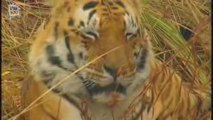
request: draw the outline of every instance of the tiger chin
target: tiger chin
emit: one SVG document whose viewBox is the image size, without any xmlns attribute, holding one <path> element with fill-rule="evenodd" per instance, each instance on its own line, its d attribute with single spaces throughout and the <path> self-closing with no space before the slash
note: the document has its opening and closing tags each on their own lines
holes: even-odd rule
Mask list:
<svg viewBox="0 0 213 120">
<path fill-rule="evenodd" d="M 150 76 L 154 74 L 153 70 L 155 69 L 154 60 L 152 53 L 149 37 L 140 20 L 140 5 L 139 0 L 59 0 L 53 2 L 52 16 L 45 29 L 40 32 L 33 43 L 31 49 L 29 56 L 29 62 L 31 70 L 31 77 L 24 83 L 23 90 L 23 103 L 27 106 L 35 100 L 46 91 L 52 89 L 49 93 L 37 101 L 35 106 L 25 113 L 26 120 L 85 120 L 89 119 L 94 120 L 120 120 L 125 114 L 135 97 L 139 95 L 146 81 L 150 79 Z M 142 114 L 142 107 L 138 106 L 137 114 L 126 120 L 139 119 L 140 114 Z M 71 74 L 101 55 L 102 57 L 93 62 L 75 74 Z M 105 55 L 105 53 L 119 46 L 119 48 Z M 178 76 L 176 82 L 181 82 Z M 59 82 L 63 80 L 63 82 L 55 86 Z M 156 116 L 159 115 L 157 109 Z M 152 119 L 158 119 L 156 117 Z"/>
</svg>

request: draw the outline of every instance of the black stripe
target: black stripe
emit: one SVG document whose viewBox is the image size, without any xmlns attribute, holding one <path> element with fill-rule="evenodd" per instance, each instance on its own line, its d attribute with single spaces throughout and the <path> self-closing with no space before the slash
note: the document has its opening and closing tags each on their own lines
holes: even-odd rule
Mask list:
<svg viewBox="0 0 213 120">
<path fill-rule="evenodd" d="M 54 30 L 55 34 L 55 38 L 57 41 L 58 36 L 58 32 L 59 22 L 55 22 Z"/>
<path fill-rule="evenodd" d="M 95 37 L 96 40 L 98 38 L 97 34 L 96 34 L 93 32 L 89 32 L 91 31 L 85 33 Z"/>
<path fill-rule="evenodd" d="M 61 63 L 60 59 L 58 58 L 60 57 L 54 56 L 55 52 L 54 47 L 52 45 L 48 45 L 46 48 L 46 52 L 48 57 L 48 60 L 51 64 L 56 65 L 60 65 Z"/>
<path fill-rule="evenodd" d="M 139 60 L 140 61 L 138 65 L 139 70 L 140 69 L 143 69 L 146 61 L 147 53 L 148 52 L 145 48 L 140 54 L 141 54 Z"/>
<path fill-rule="evenodd" d="M 48 60 L 52 65 L 54 65 L 58 66 L 64 69 L 67 69 L 65 68 L 61 65 L 61 61 L 59 57 L 57 56 L 50 56 L 49 55 Z"/>
<path fill-rule="evenodd" d="M 86 10 L 96 7 L 98 3 L 97 1 L 93 1 L 89 2 L 83 6 L 83 10 Z"/>
<path fill-rule="evenodd" d="M 81 34 L 80 33 L 79 31 L 75 29 L 71 29 L 71 31 L 75 33 L 77 35 Z"/>
<path fill-rule="evenodd" d="M 59 57 L 55 56 L 54 57 L 55 52 L 54 47 L 52 45 L 48 45 L 46 48 L 46 52 L 48 57 L 48 61 L 49 61 L 53 64 L 59 64 L 60 62 Z"/>
<path fill-rule="evenodd" d="M 78 55 L 80 59 L 83 59 L 83 53 L 81 51 Z"/>
<path fill-rule="evenodd" d="M 70 18 L 68 22 L 69 27 L 70 26 L 73 26 L 74 24 L 74 22 L 72 18 Z"/>
<path fill-rule="evenodd" d="M 89 22 L 92 17 L 96 12 L 96 10 L 92 10 L 89 14 L 88 20 L 87 24 L 89 24 Z"/>
<path fill-rule="evenodd" d="M 116 1 L 117 4 L 122 7 L 125 8 L 125 5 L 120 1 Z"/>
<path fill-rule="evenodd" d="M 110 8 L 115 10 L 119 8 L 115 6 L 114 6 L 113 6 Z"/>
<path fill-rule="evenodd" d="M 66 68 L 61 65 L 61 61 L 59 57 L 54 55 L 55 54 L 54 47 L 52 45 L 48 45 L 46 48 L 46 52 L 48 57 L 48 61 L 53 65 L 55 65 L 65 70 L 67 70 L 67 68 Z"/>
<path fill-rule="evenodd" d="M 117 69 L 115 68 L 104 65 L 104 68 L 108 74 L 109 73 L 114 79 L 115 80 L 116 80 L 117 74 Z"/>
<path fill-rule="evenodd" d="M 134 33 L 127 32 L 126 35 L 126 37 L 133 34 Z"/>
<path fill-rule="evenodd" d="M 55 54 L 55 51 L 53 46 L 52 45 L 48 45 L 46 48 L 46 51 L 49 56 L 51 56 Z"/>
<path fill-rule="evenodd" d="M 129 12 L 125 11 L 125 12 L 129 17 Z"/>
<path fill-rule="evenodd" d="M 52 90 L 54 93 L 60 94 L 62 92 L 58 89 L 57 88 L 57 87 Z M 52 86 L 51 85 L 51 87 L 52 87 Z"/>
<path fill-rule="evenodd" d="M 74 64 L 75 63 L 74 58 L 74 56 L 70 47 L 70 38 L 67 33 L 68 32 L 64 31 L 65 40 L 65 44 L 66 46 L 69 51 L 69 53 L 67 55 L 67 60 L 72 63 Z"/>
<path fill-rule="evenodd" d="M 89 38 L 85 35 L 83 34 L 79 35 L 84 39 L 88 39 Z M 82 40 L 82 42 L 83 42 L 83 41 Z"/>
<path fill-rule="evenodd" d="M 113 83 L 106 86 L 101 86 L 97 84 L 92 81 L 88 80 L 88 82 L 92 83 L 90 84 L 95 84 L 93 85 L 95 86 L 91 87 L 85 85 L 86 88 L 90 95 L 100 94 L 101 93 L 106 92 L 104 93 L 109 93 L 114 92 L 112 91 L 118 92 L 122 94 L 126 94 L 126 88 L 120 84 Z M 84 81 L 83 83 L 85 84 Z"/>
<path fill-rule="evenodd" d="M 85 26 L 85 25 L 83 21 L 80 21 L 80 26 L 86 27 Z"/>
</svg>

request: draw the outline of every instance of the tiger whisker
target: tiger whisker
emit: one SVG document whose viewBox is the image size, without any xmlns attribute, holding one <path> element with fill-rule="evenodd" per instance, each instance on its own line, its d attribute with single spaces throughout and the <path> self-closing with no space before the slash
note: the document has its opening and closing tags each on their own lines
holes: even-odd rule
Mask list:
<svg viewBox="0 0 213 120">
<path fill-rule="evenodd" d="M 89 84 L 93 84 L 91 82 L 87 81 L 83 84 L 87 87 L 91 85 Z"/>
<path fill-rule="evenodd" d="M 96 84 L 96 83 L 88 79 L 83 82 L 87 82 L 85 84 L 87 88 L 90 88 L 95 86 Z"/>
</svg>

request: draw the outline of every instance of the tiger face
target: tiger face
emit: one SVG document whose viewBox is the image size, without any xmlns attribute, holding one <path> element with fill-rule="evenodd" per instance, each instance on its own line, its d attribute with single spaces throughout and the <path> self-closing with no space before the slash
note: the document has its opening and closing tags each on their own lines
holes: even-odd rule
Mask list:
<svg viewBox="0 0 213 120">
<path fill-rule="evenodd" d="M 135 89 L 142 85 L 144 81 L 148 77 L 150 70 L 151 48 L 147 34 L 140 24 L 140 18 L 134 13 L 137 13 L 137 8 L 133 8 L 134 2 L 128 1 L 126 2 L 122 0 L 105 0 L 95 1 L 81 0 L 77 1 L 67 0 L 67 2 L 56 9 L 57 14 L 43 33 L 43 37 L 38 38 L 33 45 L 31 50 L 30 59 L 31 67 L 36 78 L 43 81 L 49 87 L 53 86 L 56 82 L 90 61 L 112 49 L 120 46 L 119 48 L 112 52 L 103 56 L 102 58 L 91 64 L 71 78 L 70 78 L 54 89 L 55 92 L 63 92 L 68 96 L 79 94 L 88 96 L 97 102 L 106 103 L 110 103 L 113 101 L 120 101 L 125 99 L 128 95 L 133 93 Z"/>
</svg>

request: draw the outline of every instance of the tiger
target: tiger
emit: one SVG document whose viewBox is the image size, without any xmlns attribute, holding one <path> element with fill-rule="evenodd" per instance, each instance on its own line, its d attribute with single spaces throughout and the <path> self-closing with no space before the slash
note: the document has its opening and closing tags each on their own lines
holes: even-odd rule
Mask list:
<svg viewBox="0 0 213 120">
<path fill-rule="evenodd" d="M 140 0 L 59 0 L 54 1 L 50 20 L 43 30 L 37 34 L 35 40 L 33 41 L 29 55 L 29 63 L 31 70 L 31 76 L 23 83 L 23 103 L 25 107 L 29 106 L 33 101 L 37 100 L 34 106 L 27 110 L 24 114 L 25 120 L 142 120 L 183 120 L 191 119 L 190 116 L 197 115 L 198 109 L 205 111 L 208 106 L 203 104 L 201 98 L 184 84 L 180 76 L 173 70 L 155 58 L 148 31 L 143 25 L 140 16 L 141 3 Z M 47 91 L 47 95 L 42 95 Z"/>
</svg>

